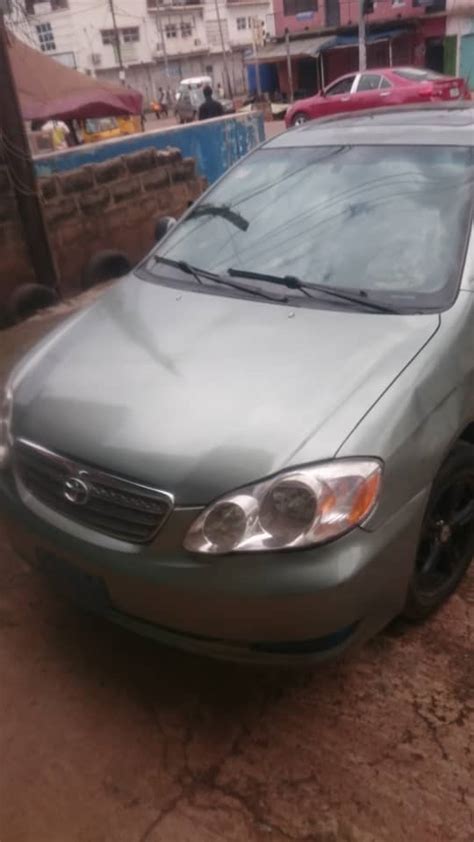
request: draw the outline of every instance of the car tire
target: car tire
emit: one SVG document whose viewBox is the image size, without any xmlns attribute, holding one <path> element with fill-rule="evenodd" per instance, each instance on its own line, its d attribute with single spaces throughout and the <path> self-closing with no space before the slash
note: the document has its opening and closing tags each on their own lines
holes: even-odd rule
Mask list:
<svg viewBox="0 0 474 842">
<path fill-rule="evenodd" d="M 302 112 L 297 112 L 292 119 L 291 123 L 292 127 L 296 127 L 302 125 L 307 122 L 309 121 L 309 116 Z"/>
<path fill-rule="evenodd" d="M 41 309 L 52 306 L 57 303 L 59 299 L 59 295 L 57 289 L 39 284 L 32 283 L 30 284 L 24 284 L 16 288 L 10 296 L 5 309 L 5 321 L 7 325 L 13 325 L 31 316 Z"/>
<path fill-rule="evenodd" d="M 474 446 L 463 442 L 459 442 L 438 473 L 433 485 L 423 521 L 413 576 L 410 583 L 403 615 L 407 620 L 418 621 L 423 620 L 439 608 L 456 589 L 469 567 L 474 555 Z"/>
<path fill-rule="evenodd" d="M 103 250 L 92 257 L 85 266 L 82 273 L 81 288 L 85 291 L 99 284 L 107 281 L 116 279 L 128 273 L 131 269 L 131 264 L 129 258 L 125 253 L 114 250 Z"/>
</svg>

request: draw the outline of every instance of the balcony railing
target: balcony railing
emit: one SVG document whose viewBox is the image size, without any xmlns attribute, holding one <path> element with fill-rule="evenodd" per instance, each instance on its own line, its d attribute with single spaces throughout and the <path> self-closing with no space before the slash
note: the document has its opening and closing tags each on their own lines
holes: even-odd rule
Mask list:
<svg viewBox="0 0 474 842">
<path fill-rule="evenodd" d="M 68 0 L 25 0 L 24 9 L 27 16 L 33 16 L 38 13 L 61 11 L 69 9 L 69 4 Z"/>
<path fill-rule="evenodd" d="M 158 11 L 167 11 L 176 8 L 181 8 L 190 6 L 194 7 L 203 5 L 205 0 L 164 0 L 147 0 L 147 9 L 149 13 L 155 13 Z"/>
</svg>

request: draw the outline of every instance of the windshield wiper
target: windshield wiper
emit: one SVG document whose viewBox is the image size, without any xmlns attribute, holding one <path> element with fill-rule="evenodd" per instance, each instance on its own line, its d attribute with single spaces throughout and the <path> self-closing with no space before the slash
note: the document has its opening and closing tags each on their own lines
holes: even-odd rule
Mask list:
<svg viewBox="0 0 474 842">
<path fill-rule="evenodd" d="M 158 263 L 179 269 L 183 272 L 194 277 L 197 282 L 202 285 L 203 279 L 210 280 L 218 284 L 221 284 L 239 291 L 273 302 L 286 303 L 288 300 L 287 296 L 273 296 L 253 287 L 248 287 L 245 285 L 236 283 L 229 279 L 216 273 L 211 272 L 194 266 L 185 261 L 175 260 L 158 255 L 154 255 L 153 259 Z"/>
<path fill-rule="evenodd" d="M 189 218 L 209 215 L 210 216 L 220 216 L 234 225 L 242 231 L 247 231 L 250 223 L 240 213 L 233 210 L 228 205 L 216 205 L 205 203 L 203 203 L 192 209 L 189 215 Z"/>
<path fill-rule="evenodd" d="M 313 291 L 319 293 L 376 311 L 392 314 L 397 314 L 398 311 L 390 307 L 375 301 L 371 300 L 366 292 L 361 290 L 353 294 L 339 291 L 326 286 L 322 284 L 311 284 L 303 282 L 299 278 L 290 275 L 282 276 L 230 268 L 227 273 L 232 277 L 240 277 L 259 281 L 263 281 L 287 287 L 287 288 L 300 291 L 308 297 L 314 299 Z"/>
</svg>

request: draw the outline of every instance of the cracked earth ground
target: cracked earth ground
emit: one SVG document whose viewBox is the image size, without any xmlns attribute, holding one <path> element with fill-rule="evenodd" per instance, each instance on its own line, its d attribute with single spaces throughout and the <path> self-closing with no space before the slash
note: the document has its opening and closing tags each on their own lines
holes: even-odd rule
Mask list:
<svg viewBox="0 0 474 842">
<path fill-rule="evenodd" d="M 171 652 L 79 612 L 52 594 L 39 577 L 15 559 L 0 531 L 0 842 L 474 842 L 474 569 L 444 609 L 424 626 L 404 627 L 398 623 L 346 659 L 311 671 L 289 672 L 230 666 Z M 44 317 L 0 335 L 0 380 L 16 354 L 59 317 Z"/>
</svg>

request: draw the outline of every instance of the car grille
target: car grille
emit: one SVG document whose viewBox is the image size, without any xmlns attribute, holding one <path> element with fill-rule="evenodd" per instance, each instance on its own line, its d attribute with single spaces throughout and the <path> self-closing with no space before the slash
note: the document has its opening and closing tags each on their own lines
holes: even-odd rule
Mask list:
<svg viewBox="0 0 474 842">
<path fill-rule="evenodd" d="M 173 506 L 172 495 L 106 473 L 70 459 L 51 452 L 40 446 L 24 439 L 17 439 L 14 448 L 14 468 L 17 481 L 38 500 L 57 512 L 96 531 L 133 543 L 145 543 L 150 541 L 164 523 Z"/>
</svg>

